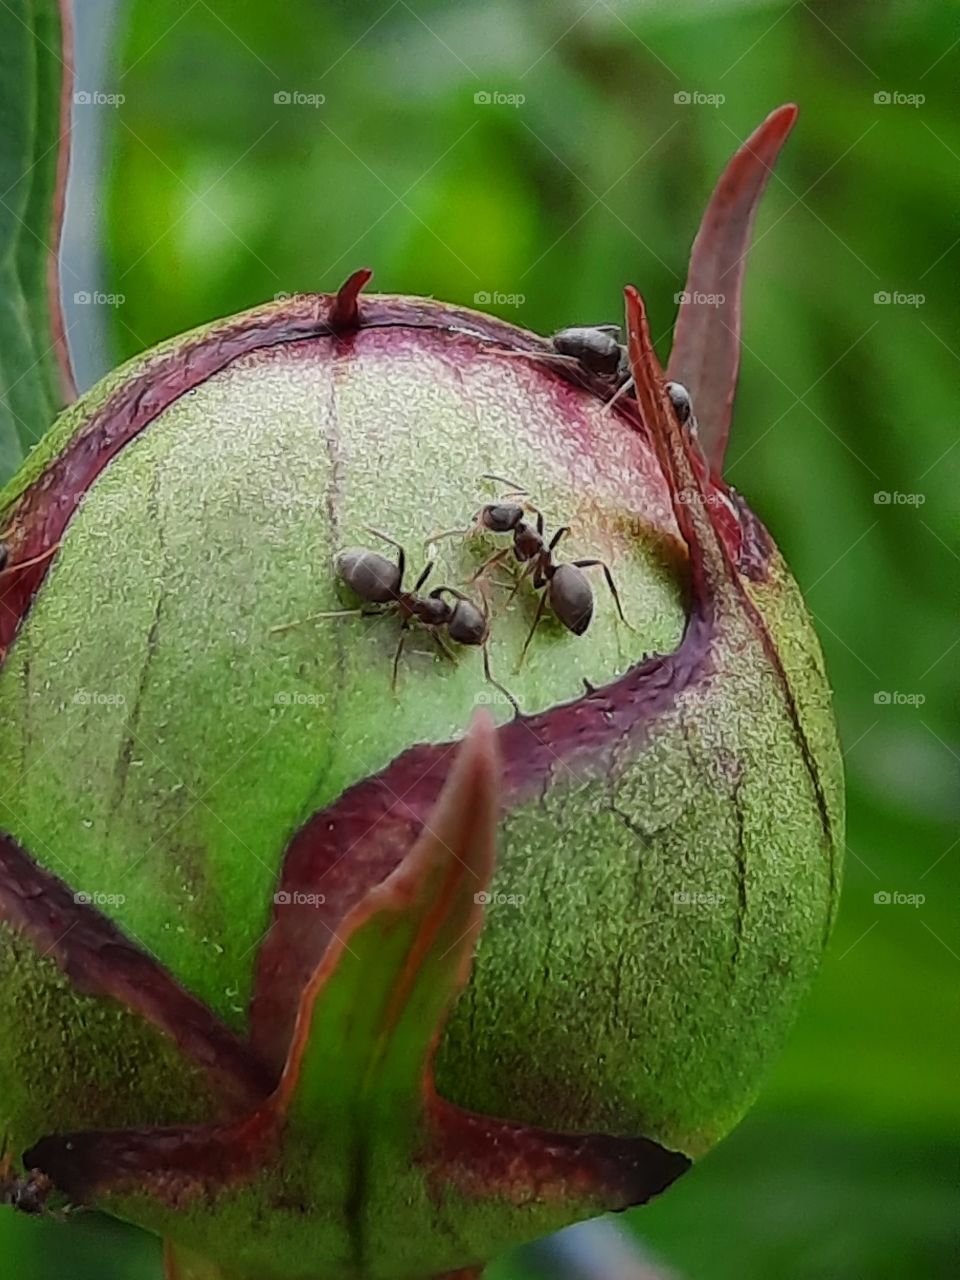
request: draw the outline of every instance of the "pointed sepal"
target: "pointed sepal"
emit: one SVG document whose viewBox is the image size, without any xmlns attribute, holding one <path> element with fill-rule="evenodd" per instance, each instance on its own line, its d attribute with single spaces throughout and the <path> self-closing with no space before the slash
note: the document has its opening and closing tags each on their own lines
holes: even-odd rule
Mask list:
<svg viewBox="0 0 960 1280">
<path fill-rule="evenodd" d="M 729 431 L 740 360 L 741 311 L 744 269 L 756 211 L 778 155 L 796 119 L 798 108 L 788 103 L 772 112 L 732 157 L 719 180 L 705 212 L 693 246 L 686 284 L 677 318 L 667 372 L 670 380 L 682 383 L 690 393 L 698 417 L 704 450 L 714 475 L 720 475 Z"/>
</svg>

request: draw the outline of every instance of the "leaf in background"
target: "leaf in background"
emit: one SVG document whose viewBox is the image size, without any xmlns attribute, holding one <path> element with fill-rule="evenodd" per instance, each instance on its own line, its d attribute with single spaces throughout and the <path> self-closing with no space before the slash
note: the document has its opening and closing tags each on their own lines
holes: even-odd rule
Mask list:
<svg viewBox="0 0 960 1280">
<path fill-rule="evenodd" d="M 63 205 L 71 88 L 69 11 L 62 17 L 59 0 L 5 0 L 0 7 L 0 484 L 10 476 L 28 450 L 40 439 L 73 389 L 65 356 L 55 263 Z"/>
</svg>

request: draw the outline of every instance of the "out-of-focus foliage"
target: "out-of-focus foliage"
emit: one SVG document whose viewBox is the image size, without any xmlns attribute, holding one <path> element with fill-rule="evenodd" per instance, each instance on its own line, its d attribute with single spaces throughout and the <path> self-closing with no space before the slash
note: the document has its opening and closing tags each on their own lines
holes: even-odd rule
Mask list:
<svg viewBox="0 0 960 1280">
<path fill-rule="evenodd" d="M 62 81 L 60 11 L 57 0 L 11 0 L 0 5 L 0 485 L 6 482 L 29 450 L 47 430 L 63 403 L 47 287 L 50 240 L 54 235 L 51 212 L 57 180 Z"/>
<path fill-rule="evenodd" d="M 768 523 L 807 593 L 835 688 L 850 785 L 849 857 L 842 914 L 817 988 L 757 1107 L 740 1130 L 632 1225 L 663 1264 L 689 1280 L 936 1280 L 951 1273 L 950 1133 L 957 1130 L 956 1011 L 960 958 L 956 909 L 960 744 L 956 718 L 960 311 L 960 132 L 957 114 L 960 13 L 940 3 L 629 3 L 617 0 L 370 3 L 134 0 L 107 91 L 126 94 L 123 107 L 102 109 L 114 160 L 104 203 L 110 262 L 103 290 L 120 296 L 103 367 L 172 333 L 284 292 L 333 288 L 358 264 L 375 267 L 377 287 L 478 303 L 537 330 L 620 318 L 625 280 L 646 292 L 664 356 L 692 236 L 713 182 L 730 152 L 775 104 L 795 99 L 802 111 L 759 218 L 748 276 L 743 367 L 727 473 Z M 17 1224 L 2 1214 L 0 1234 L 22 1280 L 147 1280 L 160 1266 L 153 1242 L 110 1228 Z M 488 1273 L 500 1280 L 534 1277 L 533 1264 L 509 1258 Z M 924 895 L 922 905 L 874 900 L 876 894 Z M 523 94 L 522 105 L 475 98 Z"/>
</svg>

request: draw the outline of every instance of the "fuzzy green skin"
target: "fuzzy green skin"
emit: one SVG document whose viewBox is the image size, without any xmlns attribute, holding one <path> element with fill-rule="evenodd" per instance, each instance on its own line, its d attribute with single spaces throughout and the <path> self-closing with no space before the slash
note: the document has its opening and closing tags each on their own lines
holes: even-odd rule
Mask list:
<svg viewBox="0 0 960 1280">
<path fill-rule="evenodd" d="M 126 897 L 104 910 L 237 1030 L 245 1029 L 257 946 L 267 927 L 283 849 L 303 820 L 415 742 L 452 740 L 478 701 L 491 700 L 476 651 L 444 664 L 419 636 L 404 655 L 396 698 L 389 688 L 395 621 L 325 621 L 276 636 L 270 628 L 306 614 L 351 603 L 332 575 L 332 556 L 345 545 L 376 544 L 362 526 L 373 524 L 406 544 L 416 573 L 427 534 L 459 525 L 495 491 L 477 478 L 491 470 L 528 484 L 552 526 L 573 524 L 562 558 L 598 554 L 610 562 L 636 635 L 621 626 L 598 572 L 596 618 L 584 639 L 544 623 L 519 675 L 513 669 L 536 605 L 529 584 L 494 626 L 493 671 L 531 713 L 580 696 L 584 678 L 605 685 L 648 652 L 676 649 L 683 629 L 683 555 L 661 477 L 635 436 L 585 391 L 574 421 L 555 411 L 555 377 L 524 360 L 494 359 L 480 344 L 417 332 L 407 347 L 385 331 L 362 331 L 350 360 L 331 365 L 327 338 L 245 357 L 169 408 L 107 467 L 80 510 L 0 674 L 0 771 L 19 782 L 4 801 L 3 827 L 72 887 Z M 696 1156 L 729 1130 L 749 1104 L 813 977 L 832 918 L 843 829 L 841 765 L 818 644 L 792 581 L 778 559 L 768 582 L 749 588 L 778 646 L 820 774 L 834 840 L 829 848 L 782 692 L 745 624 L 735 621 L 726 677 L 683 696 L 640 753 L 620 761 L 616 779 L 559 767 L 541 799 L 514 807 L 501 826 L 496 892 L 523 896 L 523 904 L 490 907 L 473 974 L 442 1039 L 436 1074 L 440 1096 L 472 1109 L 558 1130 L 641 1134 Z M 34 1027 L 17 1001 L 0 1018 L 0 1123 L 20 1150 L 39 1137 L 37 1109 L 12 1089 L 27 1039 L 40 1062 L 62 1057 L 57 1026 Z M 368 1215 L 371 1256 L 415 1275 L 424 1248 L 413 1214 L 407 1239 L 377 1196 Z M 168 1086 L 143 1091 L 138 1118 L 143 1125 L 197 1118 L 193 1073 L 180 1068 Z M 44 1090 L 60 1130 L 102 1124 L 102 1105 L 61 1073 Z M 459 582 L 503 541 L 443 542 L 432 583 Z M 47 450 L 59 448 L 104 396 L 98 388 L 71 410 Z M 143 1033 L 118 1021 L 117 1040 L 139 1055 Z M 47 978 L 68 1018 L 71 998 L 53 965 Z M 154 1209 L 126 1205 L 120 1211 L 162 1230 Z M 74 702 L 77 691 L 125 699 L 120 706 Z M 40 472 L 32 458 L 1 505 Z M 485 1244 L 494 1236 L 494 1205 L 475 1230 Z M 713 905 L 679 905 L 676 893 L 714 895 Z M 204 1253 L 203 1224 L 178 1237 Z M 301 1276 L 298 1240 L 282 1275 Z M 333 1259 L 342 1248 L 316 1239 L 311 1245 Z M 105 1067 L 102 1087 L 123 1091 Z M 238 1223 L 252 1211 L 239 1192 Z M 561 1223 L 534 1221 L 528 1235 Z"/>
</svg>

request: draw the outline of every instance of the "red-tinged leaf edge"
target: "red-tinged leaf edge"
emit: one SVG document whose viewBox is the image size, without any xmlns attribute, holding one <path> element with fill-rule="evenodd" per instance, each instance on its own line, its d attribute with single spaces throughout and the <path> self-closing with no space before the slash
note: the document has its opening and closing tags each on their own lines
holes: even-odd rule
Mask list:
<svg viewBox="0 0 960 1280">
<path fill-rule="evenodd" d="M 745 263 L 756 212 L 776 159 L 799 113 L 795 104 L 786 104 L 773 111 L 731 158 L 712 194 L 693 245 L 685 289 L 678 313 L 667 371 L 668 379 L 682 383 L 691 394 L 706 457 L 714 474 L 720 476 L 729 432 L 740 361 L 742 294 Z M 704 297 L 722 298 L 723 302 L 703 302 Z"/>
</svg>

